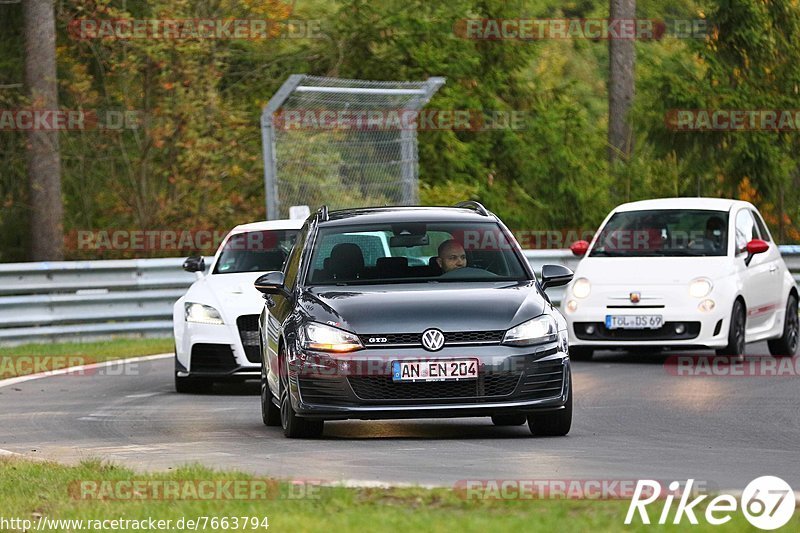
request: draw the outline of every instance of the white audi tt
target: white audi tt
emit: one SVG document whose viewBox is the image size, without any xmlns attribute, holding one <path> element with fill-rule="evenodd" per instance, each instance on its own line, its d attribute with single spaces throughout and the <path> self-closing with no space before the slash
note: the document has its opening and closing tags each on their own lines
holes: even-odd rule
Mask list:
<svg viewBox="0 0 800 533">
<path fill-rule="evenodd" d="M 214 381 L 252 379 L 259 379 L 261 364 L 258 335 L 258 319 L 264 304 L 262 295 L 254 288 L 253 283 L 263 272 L 281 270 L 304 220 L 277 220 L 240 225 L 234 228 L 220 245 L 206 274 L 204 260 L 200 256 L 187 258 L 183 266 L 185 270 L 197 273 L 198 279 L 174 305 L 173 320 L 175 343 L 175 387 L 177 392 L 201 392 L 209 390 Z"/>
<path fill-rule="evenodd" d="M 575 255 L 583 256 L 562 300 L 562 310 L 569 324 L 570 352 L 573 359 L 590 359 L 594 350 L 639 347 L 696 349 L 709 348 L 726 355 L 742 355 L 745 343 L 767 340 L 772 355 L 794 355 L 798 342 L 798 290 L 760 214 L 752 204 L 742 201 L 702 198 L 668 198 L 629 203 L 619 206 L 610 213 L 591 242 L 579 241 L 570 247 Z"/>
</svg>

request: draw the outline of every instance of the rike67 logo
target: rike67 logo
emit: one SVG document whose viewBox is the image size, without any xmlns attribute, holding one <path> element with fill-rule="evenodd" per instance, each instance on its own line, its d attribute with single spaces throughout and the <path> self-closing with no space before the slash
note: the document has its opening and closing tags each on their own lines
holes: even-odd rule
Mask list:
<svg viewBox="0 0 800 533">
<path fill-rule="evenodd" d="M 790 486 L 783 479 L 773 476 L 762 476 L 750 482 L 742 492 L 740 502 L 731 494 L 722 494 L 715 497 L 707 503 L 703 516 L 706 522 L 712 525 L 721 525 L 730 521 L 733 513 L 741 510 L 750 524 L 762 530 L 774 530 L 786 525 L 793 516 L 796 505 L 796 497 Z M 664 505 L 656 523 L 663 525 L 669 523 L 673 501 L 678 494 L 680 498 L 671 521 L 674 525 L 681 524 L 684 518 L 694 525 L 699 524 L 695 507 L 709 496 L 702 494 L 689 501 L 693 494 L 693 479 L 688 479 L 682 491 L 679 482 L 675 481 L 669 484 L 669 494 L 661 495 L 661 486 L 657 481 L 647 480 L 638 480 L 624 523 L 629 526 L 637 513 L 642 524 L 650 524 L 651 520 L 647 509 L 648 505 L 662 498 L 664 499 Z"/>
</svg>

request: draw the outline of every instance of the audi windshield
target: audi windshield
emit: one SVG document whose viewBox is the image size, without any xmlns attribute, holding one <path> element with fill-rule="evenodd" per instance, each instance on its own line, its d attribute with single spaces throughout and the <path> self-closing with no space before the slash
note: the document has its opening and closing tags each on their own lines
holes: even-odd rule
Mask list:
<svg viewBox="0 0 800 533">
<path fill-rule="evenodd" d="M 281 270 L 284 262 L 295 241 L 298 230 L 264 230 L 239 233 L 230 237 L 223 248 L 213 274 L 221 274 Z"/>
</svg>

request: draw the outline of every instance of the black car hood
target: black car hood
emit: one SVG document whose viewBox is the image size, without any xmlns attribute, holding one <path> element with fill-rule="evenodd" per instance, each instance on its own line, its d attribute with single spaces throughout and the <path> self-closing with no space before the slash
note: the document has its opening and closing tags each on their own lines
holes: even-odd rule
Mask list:
<svg viewBox="0 0 800 533">
<path fill-rule="evenodd" d="M 495 283 L 459 283 L 344 286 L 340 287 L 320 286 L 307 288 L 301 296 L 300 305 L 311 320 L 328 323 L 359 334 L 418 333 L 430 328 L 437 328 L 443 331 L 471 331 L 504 330 L 543 313 L 548 304 L 539 293 L 533 281 Z"/>
</svg>

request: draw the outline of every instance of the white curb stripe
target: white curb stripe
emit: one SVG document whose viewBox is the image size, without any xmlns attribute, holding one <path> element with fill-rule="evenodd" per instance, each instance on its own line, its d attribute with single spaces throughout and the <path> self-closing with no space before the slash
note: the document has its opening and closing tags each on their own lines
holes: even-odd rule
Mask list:
<svg viewBox="0 0 800 533">
<path fill-rule="evenodd" d="M 0 380 L 0 388 L 7 387 L 16 384 L 48 377 L 68 374 L 124 363 L 142 362 L 153 360 L 163 359 L 174 356 L 173 352 L 153 355 L 112 360 L 86 365 L 77 366 L 21 376 Z M 0 449 L 0 456 L 23 456 L 21 454 L 2 449 Z"/>
<path fill-rule="evenodd" d="M 7 387 L 16 384 L 48 377 L 62 375 L 100 368 L 115 365 L 148 361 L 153 360 L 163 359 L 174 356 L 173 352 L 153 355 L 129 358 L 111 360 L 93 364 L 76 366 L 32 374 L 0 380 L 0 388 Z"/>
</svg>

